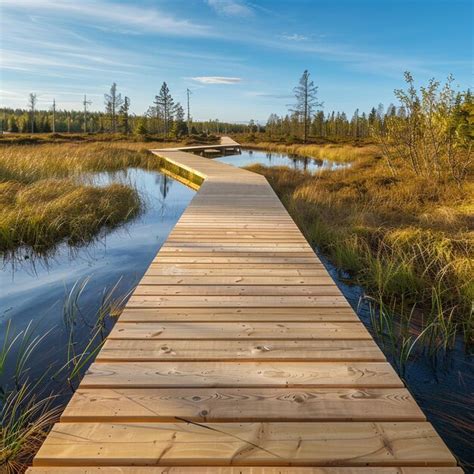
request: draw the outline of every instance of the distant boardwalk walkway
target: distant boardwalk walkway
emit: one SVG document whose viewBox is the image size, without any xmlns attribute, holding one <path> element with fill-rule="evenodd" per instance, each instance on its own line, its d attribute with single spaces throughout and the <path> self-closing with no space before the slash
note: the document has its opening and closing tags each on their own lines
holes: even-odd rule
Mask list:
<svg viewBox="0 0 474 474">
<path fill-rule="evenodd" d="M 70 403 L 37 454 L 31 473 L 56 473 L 287 474 L 397 474 L 459 473 L 455 460 L 363 326 L 263 176 L 175 149 L 154 151 L 157 155 L 204 178 L 204 183 L 155 258 Z M 232 148 L 240 145 L 225 137 L 221 146 Z"/>
</svg>

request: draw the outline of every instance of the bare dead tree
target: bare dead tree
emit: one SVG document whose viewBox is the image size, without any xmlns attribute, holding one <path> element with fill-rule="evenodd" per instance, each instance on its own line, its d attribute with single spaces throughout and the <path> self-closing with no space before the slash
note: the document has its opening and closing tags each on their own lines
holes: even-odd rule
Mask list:
<svg viewBox="0 0 474 474">
<path fill-rule="evenodd" d="M 31 129 L 31 133 L 34 133 L 34 121 L 35 109 L 37 101 L 37 95 L 34 93 L 30 93 L 28 101 L 28 104 L 30 112 Z"/>
</svg>

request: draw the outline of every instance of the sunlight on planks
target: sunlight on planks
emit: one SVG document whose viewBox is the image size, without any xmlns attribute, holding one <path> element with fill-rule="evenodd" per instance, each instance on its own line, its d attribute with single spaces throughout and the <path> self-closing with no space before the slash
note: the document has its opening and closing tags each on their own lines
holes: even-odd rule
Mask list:
<svg viewBox="0 0 474 474">
<path fill-rule="evenodd" d="M 61 417 L 37 454 L 30 474 L 76 474 L 80 473 L 151 474 L 460 474 L 454 459 L 335 284 L 263 176 L 176 149 L 153 151 L 170 163 L 205 180 L 151 264 L 124 311 Z M 229 138 L 223 138 L 220 147 L 240 147 Z"/>
</svg>

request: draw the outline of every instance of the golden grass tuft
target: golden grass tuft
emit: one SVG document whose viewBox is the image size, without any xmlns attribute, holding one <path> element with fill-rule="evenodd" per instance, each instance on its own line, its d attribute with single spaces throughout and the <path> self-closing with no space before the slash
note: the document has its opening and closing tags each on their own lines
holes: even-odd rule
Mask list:
<svg viewBox="0 0 474 474">
<path fill-rule="evenodd" d="M 74 245 L 80 245 L 91 241 L 103 231 L 117 226 L 137 215 L 141 207 L 140 198 L 135 189 L 122 183 L 102 187 L 84 184 L 80 178 L 88 173 L 120 170 L 130 167 L 141 167 L 147 169 L 158 169 L 158 163 L 149 152 L 141 148 L 144 144 L 135 144 L 130 148 L 121 143 L 88 143 L 60 143 L 29 145 L 0 145 L 0 203 L 2 210 L 0 217 L 0 252 L 11 252 L 22 246 L 28 246 L 38 253 L 45 252 L 64 240 Z"/>
<path fill-rule="evenodd" d="M 316 158 L 322 160 L 328 160 L 340 162 L 350 162 L 367 156 L 373 154 L 376 150 L 374 146 L 370 145 L 359 146 L 357 147 L 345 144 L 327 144 L 323 145 L 307 144 L 284 144 L 269 142 L 259 142 L 255 143 L 241 144 L 247 148 L 256 149 L 296 155 Z"/>
<path fill-rule="evenodd" d="M 474 242 L 472 230 L 472 185 L 469 181 L 460 187 L 456 183 L 447 181 L 441 184 L 426 177 L 418 177 L 403 169 L 394 177 L 384 160 L 370 147 L 356 148 L 353 153 L 345 151 L 342 156 L 357 156 L 350 167 L 333 171 L 324 171 L 315 175 L 286 168 L 269 168 L 259 165 L 248 167 L 252 171 L 265 175 L 307 238 L 329 257 L 337 266 L 351 273 L 377 301 L 381 301 L 392 307 L 395 300 L 409 312 L 414 305 L 423 324 L 431 324 L 436 318 L 436 325 L 441 327 L 441 318 L 462 326 L 468 339 L 472 337 L 472 306 L 474 298 L 474 285 L 471 278 L 474 273 Z M 303 150 L 306 155 L 311 153 L 301 145 L 275 145 L 270 149 L 283 152 Z M 330 157 L 327 146 L 308 145 L 313 149 L 311 156 Z"/>
<path fill-rule="evenodd" d="M 79 245 L 89 242 L 105 228 L 112 228 L 136 215 L 140 209 L 140 201 L 136 190 L 121 184 L 114 184 L 104 187 L 84 186 L 69 179 L 44 179 L 29 185 L 8 187 L 9 192 L 2 195 L 4 203 L 0 219 L 0 251 L 11 251 L 20 246 L 29 246 L 39 253 L 46 251 L 58 243 L 66 239 L 70 244 Z"/>
</svg>

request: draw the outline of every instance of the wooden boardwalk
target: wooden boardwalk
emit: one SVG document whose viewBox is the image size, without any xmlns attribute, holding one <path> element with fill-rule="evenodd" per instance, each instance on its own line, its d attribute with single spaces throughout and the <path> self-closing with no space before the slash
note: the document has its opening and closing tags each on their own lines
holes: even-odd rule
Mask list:
<svg viewBox="0 0 474 474">
<path fill-rule="evenodd" d="M 452 456 L 337 287 L 263 176 L 175 149 L 154 151 L 163 158 L 206 179 L 153 261 L 83 381 L 36 456 L 31 473 L 64 473 L 279 474 L 396 474 L 460 473 Z M 228 138 L 221 145 L 239 146 Z"/>
</svg>

